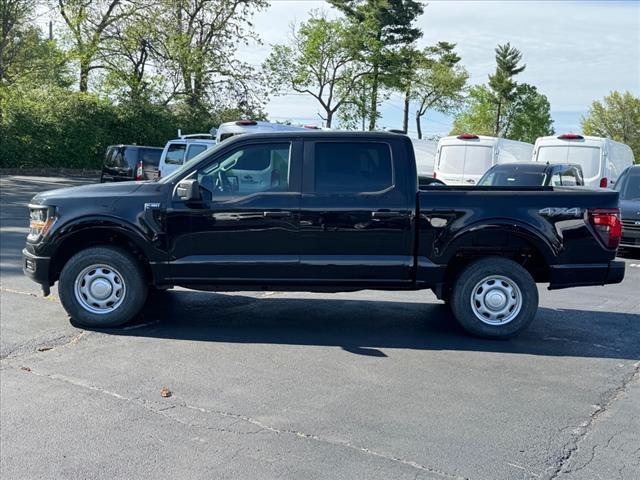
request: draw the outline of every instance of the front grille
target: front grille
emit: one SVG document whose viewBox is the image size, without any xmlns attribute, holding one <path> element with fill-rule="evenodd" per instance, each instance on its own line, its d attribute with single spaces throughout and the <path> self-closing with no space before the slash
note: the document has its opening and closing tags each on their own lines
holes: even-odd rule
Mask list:
<svg viewBox="0 0 640 480">
<path fill-rule="evenodd" d="M 622 226 L 623 230 L 638 232 L 640 232 L 640 224 L 635 223 L 640 221 L 636 220 L 622 220 Z"/>
</svg>

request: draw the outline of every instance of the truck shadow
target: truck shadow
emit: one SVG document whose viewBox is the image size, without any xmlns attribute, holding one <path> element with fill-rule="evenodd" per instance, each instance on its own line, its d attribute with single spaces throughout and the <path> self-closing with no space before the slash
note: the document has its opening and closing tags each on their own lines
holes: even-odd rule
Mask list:
<svg viewBox="0 0 640 480">
<path fill-rule="evenodd" d="M 208 342 L 335 346 L 355 354 L 385 357 L 392 354 L 386 349 L 458 350 L 497 352 L 519 354 L 627 359 L 640 360 L 640 314 L 540 308 L 532 326 L 517 338 L 507 341 L 496 341 L 473 338 L 465 334 L 452 317 L 447 307 L 439 303 L 414 303 L 333 298 L 283 298 L 278 296 L 256 297 L 185 291 L 170 291 L 152 301 L 134 323 L 123 329 L 100 330 L 107 334 Z"/>
</svg>

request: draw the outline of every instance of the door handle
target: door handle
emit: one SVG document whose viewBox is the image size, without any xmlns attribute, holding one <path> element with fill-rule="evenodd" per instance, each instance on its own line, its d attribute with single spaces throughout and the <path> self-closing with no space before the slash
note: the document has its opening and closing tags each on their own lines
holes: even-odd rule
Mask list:
<svg viewBox="0 0 640 480">
<path fill-rule="evenodd" d="M 289 211 L 263 211 L 263 216 L 267 218 L 278 218 L 291 217 L 293 212 Z"/>
<path fill-rule="evenodd" d="M 372 212 L 371 213 L 371 217 L 374 218 L 385 218 L 396 217 L 401 215 L 401 213 L 397 211 L 374 211 Z"/>
</svg>

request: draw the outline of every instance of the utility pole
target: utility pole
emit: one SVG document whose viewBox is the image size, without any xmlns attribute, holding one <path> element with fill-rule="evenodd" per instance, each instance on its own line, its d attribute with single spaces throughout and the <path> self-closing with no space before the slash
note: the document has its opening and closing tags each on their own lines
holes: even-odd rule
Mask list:
<svg viewBox="0 0 640 480">
<path fill-rule="evenodd" d="M 50 41 L 53 40 L 53 23 L 51 19 L 49 22 L 49 39 Z"/>
</svg>

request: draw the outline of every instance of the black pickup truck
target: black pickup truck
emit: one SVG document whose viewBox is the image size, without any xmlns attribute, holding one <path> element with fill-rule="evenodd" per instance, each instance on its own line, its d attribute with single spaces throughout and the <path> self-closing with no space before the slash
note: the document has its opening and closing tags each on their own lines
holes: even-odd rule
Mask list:
<svg viewBox="0 0 640 480">
<path fill-rule="evenodd" d="M 532 322 L 539 302 L 536 282 L 549 284 L 550 289 L 622 282 L 625 264 L 614 260 L 621 233 L 617 192 L 569 188 L 452 187 L 438 186 L 419 189 L 412 143 L 406 136 L 390 133 L 290 132 L 237 136 L 200 155 L 160 181 L 89 185 L 36 194 L 30 205 L 31 228 L 24 253 L 24 273 L 42 285 L 45 295 L 57 280 L 62 304 L 76 323 L 92 327 L 118 326 L 133 318 L 143 306 L 149 291 L 181 286 L 193 289 L 228 291 L 254 290 L 339 291 L 432 289 L 438 297 L 449 304 L 456 319 L 472 334 L 502 339 L 516 335 Z"/>
</svg>

